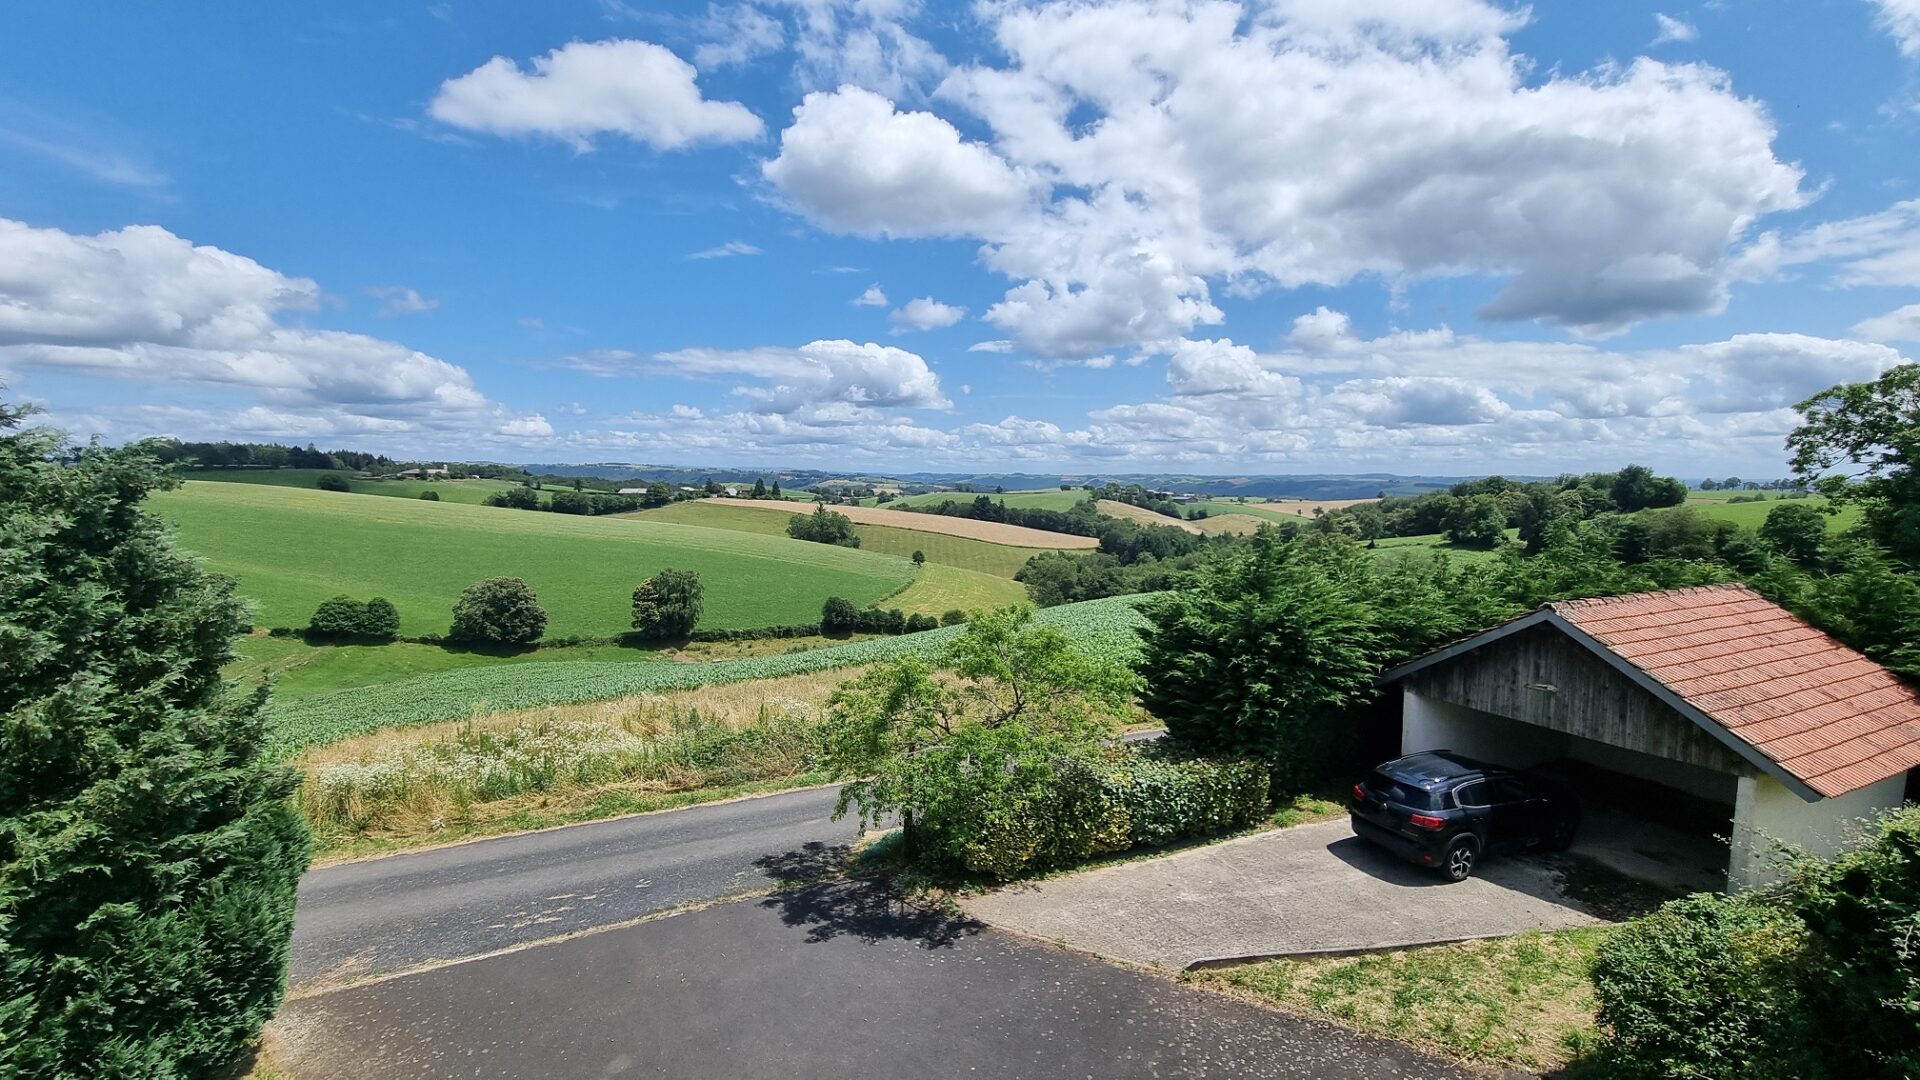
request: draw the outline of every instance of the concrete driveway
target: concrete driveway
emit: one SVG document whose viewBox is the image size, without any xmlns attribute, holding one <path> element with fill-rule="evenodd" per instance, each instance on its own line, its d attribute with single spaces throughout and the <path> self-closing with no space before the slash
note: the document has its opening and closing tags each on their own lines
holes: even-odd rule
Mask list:
<svg viewBox="0 0 1920 1080">
<path fill-rule="evenodd" d="M 1382 949 L 1601 923 L 1591 908 L 1569 896 L 1565 860 L 1531 857 L 1491 858 L 1469 880 L 1455 884 L 1398 860 L 1355 837 L 1345 819 L 1262 833 L 1192 850 L 1009 887 L 964 902 L 968 914 L 991 925 L 1124 960 L 1176 971 L 1212 959 Z"/>
</svg>

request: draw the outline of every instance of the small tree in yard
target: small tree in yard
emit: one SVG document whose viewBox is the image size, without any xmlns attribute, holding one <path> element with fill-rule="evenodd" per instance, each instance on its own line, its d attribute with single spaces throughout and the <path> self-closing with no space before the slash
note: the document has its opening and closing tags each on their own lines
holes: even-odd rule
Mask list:
<svg viewBox="0 0 1920 1080">
<path fill-rule="evenodd" d="M 1320 559 L 1310 558 L 1301 544 L 1286 542 L 1263 529 L 1246 554 L 1222 559 L 1205 568 L 1191 587 L 1174 592 L 1143 609 L 1149 621 L 1137 669 L 1146 678 L 1141 704 L 1166 721 L 1170 737 L 1204 754 L 1261 756 L 1271 764 L 1275 791 L 1297 791 L 1319 778 L 1335 746 L 1336 717 L 1371 698 L 1380 642 L 1372 610 L 1351 585 L 1369 573 L 1365 554 L 1355 551 Z"/>
<path fill-rule="evenodd" d="M 1816 508 L 1802 503 L 1780 503 L 1770 509 L 1759 531 L 1766 544 L 1797 565 L 1810 566 L 1819 560 L 1826 540 L 1828 516 Z"/>
<path fill-rule="evenodd" d="M 690 634 L 697 623 L 702 610 L 703 588 L 697 572 L 668 569 L 645 580 L 635 589 L 632 599 L 632 624 L 635 631 L 649 638 L 678 638 Z"/>
<path fill-rule="evenodd" d="M 454 607 L 450 636 L 456 640 L 489 644 L 525 644 L 537 641 L 544 632 L 548 616 L 536 595 L 523 579 L 512 577 L 495 577 L 476 582 L 464 591 Z"/>
<path fill-rule="evenodd" d="M 235 694 L 220 676 L 247 615 L 229 580 L 209 574 L 172 545 L 165 525 L 139 507 L 147 494 L 173 484 L 157 462 L 139 449 L 70 448 L 54 433 L 18 429 L 21 413 L 0 404 L 0 1076 L 210 1076 L 232 1064 L 282 999 L 296 883 L 310 856 L 307 831 L 289 802 L 297 774 L 264 756 L 263 694 Z"/>
<path fill-rule="evenodd" d="M 901 814 L 910 850 L 918 841 L 919 825 L 940 849 L 929 853 L 955 863 L 966 860 L 966 846 L 1013 822 L 975 819 L 1009 802 L 994 796 L 1012 788 L 1045 788 L 1059 755 L 1095 745 L 1114 731 L 1130 704 L 1137 680 L 1124 664 L 1079 653 L 1061 630 L 1031 622 L 1032 609 L 1021 607 L 981 615 L 937 658 L 912 653 L 881 664 L 837 689 L 829 701 L 826 760 L 833 777 L 849 781 L 841 789 L 835 816 L 857 809 L 864 823 L 894 813 Z"/>
</svg>

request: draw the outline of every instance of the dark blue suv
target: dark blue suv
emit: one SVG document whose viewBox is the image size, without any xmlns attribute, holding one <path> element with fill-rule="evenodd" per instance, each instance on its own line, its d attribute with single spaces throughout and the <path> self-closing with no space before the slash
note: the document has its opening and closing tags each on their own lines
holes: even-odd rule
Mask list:
<svg viewBox="0 0 1920 1080">
<path fill-rule="evenodd" d="M 1414 754 L 1382 764 L 1352 789 L 1351 820 L 1355 833 L 1418 865 L 1434 868 L 1455 882 L 1469 878 L 1481 857 L 1492 852 L 1537 847 L 1562 851 L 1571 844 L 1579 821 L 1579 805 L 1572 793 L 1554 781 L 1495 767 L 1441 749 Z"/>
</svg>

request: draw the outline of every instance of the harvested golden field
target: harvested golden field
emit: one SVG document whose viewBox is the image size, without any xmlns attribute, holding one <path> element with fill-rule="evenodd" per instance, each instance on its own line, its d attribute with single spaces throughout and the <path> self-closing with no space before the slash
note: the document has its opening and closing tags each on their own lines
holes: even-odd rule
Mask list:
<svg viewBox="0 0 1920 1080">
<path fill-rule="evenodd" d="M 1089 549 L 1099 546 L 1096 538 L 1057 533 L 1000 523 L 873 507 L 835 505 L 830 510 L 843 514 L 858 524 L 880 525 L 922 532 L 950 535 L 1022 547 L 1058 549 Z M 724 505 L 755 508 L 787 515 L 812 512 L 809 504 L 769 500 L 728 499 Z"/>
<path fill-rule="evenodd" d="M 1203 530 L 1200 525 L 1180 519 L 1176 519 L 1149 509 L 1113 500 L 1099 500 L 1096 504 L 1101 512 L 1113 517 L 1134 522 L 1143 526 L 1166 526 L 1178 528 L 1199 535 Z"/>
<path fill-rule="evenodd" d="M 1231 513 L 1227 514 L 1214 514 L 1193 523 L 1200 532 L 1209 535 L 1227 534 L 1242 535 L 1250 535 L 1258 531 L 1262 526 L 1273 524 L 1270 519 L 1264 519 L 1246 514 Z"/>
</svg>

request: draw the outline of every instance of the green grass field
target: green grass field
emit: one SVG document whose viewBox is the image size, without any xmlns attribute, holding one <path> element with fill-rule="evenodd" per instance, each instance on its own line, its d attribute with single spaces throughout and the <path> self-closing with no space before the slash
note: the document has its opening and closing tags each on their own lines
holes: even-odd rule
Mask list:
<svg viewBox="0 0 1920 1080">
<path fill-rule="evenodd" d="M 1476 562 L 1488 560 L 1496 557 L 1498 551 L 1456 547 L 1446 541 L 1444 534 L 1428 534 L 1416 536 L 1383 538 L 1379 540 L 1376 547 L 1369 550 L 1378 558 L 1398 557 L 1439 553 L 1464 562 Z M 1517 538 L 1518 530 L 1508 530 L 1509 538 Z"/>
<path fill-rule="evenodd" d="M 1274 522 L 1285 522 L 1301 525 L 1310 520 L 1296 515 L 1267 509 L 1254 502 L 1243 504 L 1225 501 L 1207 500 L 1190 505 L 1207 510 L 1210 515 L 1243 514 Z"/>
<path fill-rule="evenodd" d="M 998 544 L 970 538 L 877 525 L 855 524 L 855 532 L 862 540 L 861 550 L 908 557 L 916 550 L 921 550 L 931 563 L 1010 579 L 1033 556 L 1047 550 Z M 673 522 L 687 525 L 734 530 L 772 536 L 786 536 L 787 517 L 761 509 L 732 505 L 723 500 L 702 500 L 679 503 L 627 516 L 640 520 Z M 795 512 L 811 512 L 806 507 Z"/>
<path fill-rule="evenodd" d="M 205 482 L 237 483 L 316 490 L 315 483 L 320 476 L 329 473 L 347 478 L 351 493 L 418 499 L 424 491 L 433 490 L 445 501 L 479 505 L 490 494 L 520 486 L 510 481 L 489 479 L 472 479 L 449 481 L 432 481 L 413 479 L 373 480 L 355 478 L 351 473 L 334 470 L 304 469 L 204 469 L 184 473 L 188 479 Z"/>
<path fill-rule="evenodd" d="M 630 627 L 631 591 L 640 580 L 666 567 L 699 571 L 705 588 L 704 628 L 740 628 L 814 621 L 825 598 L 838 594 L 863 605 L 883 599 L 908 584 L 914 567 L 904 558 L 773 537 L 655 522 L 583 517 L 404 499 L 365 499 L 348 494 L 259 485 L 194 482 L 152 498 L 151 508 L 178 527 L 180 545 L 204 558 L 211 569 L 237 577 L 241 593 L 256 603 L 261 626 L 303 626 L 318 603 L 331 595 L 385 596 L 399 608 L 405 635 L 445 633 L 454 600 L 467 585 L 487 576 L 519 576 L 531 583 L 549 613 L 548 636 L 612 635 Z"/>
<path fill-rule="evenodd" d="M 1748 528 L 1758 529 L 1764 523 L 1769 512 L 1776 506 L 1795 503 L 1823 509 L 1829 502 L 1824 497 L 1815 495 L 1803 499 L 1785 500 L 1770 496 L 1766 501 L 1733 503 L 1723 499 L 1690 497 L 1685 505 L 1706 517 L 1729 521 Z M 1848 506 L 1828 518 L 1830 532 L 1843 530 L 1858 524 L 1861 515 L 1858 507 Z M 1735 493 L 1710 492 L 1693 494 L 1709 496 L 1739 494 Z M 1646 512 L 1657 513 L 1664 511 L 1655 510 Z"/>
</svg>

